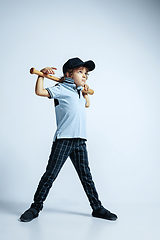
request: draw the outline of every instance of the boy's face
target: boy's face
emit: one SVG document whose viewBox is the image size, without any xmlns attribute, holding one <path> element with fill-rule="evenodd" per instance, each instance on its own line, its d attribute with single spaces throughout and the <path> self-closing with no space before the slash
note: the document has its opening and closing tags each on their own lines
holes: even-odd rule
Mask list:
<svg viewBox="0 0 160 240">
<path fill-rule="evenodd" d="M 72 75 L 72 79 L 73 78 L 77 88 L 79 86 L 84 86 L 86 82 L 88 74 L 88 68 L 81 66 L 83 67 L 80 67 L 74 70 Z"/>
</svg>

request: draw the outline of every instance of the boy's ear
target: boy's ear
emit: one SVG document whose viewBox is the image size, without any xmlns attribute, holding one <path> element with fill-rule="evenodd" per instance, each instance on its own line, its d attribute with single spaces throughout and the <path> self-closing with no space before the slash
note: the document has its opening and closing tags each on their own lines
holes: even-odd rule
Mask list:
<svg viewBox="0 0 160 240">
<path fill-rule="evenodd" d="M 69 72 L 66 72 L 66 75 L 69 79 L 70 75 Z"/>
</svg>

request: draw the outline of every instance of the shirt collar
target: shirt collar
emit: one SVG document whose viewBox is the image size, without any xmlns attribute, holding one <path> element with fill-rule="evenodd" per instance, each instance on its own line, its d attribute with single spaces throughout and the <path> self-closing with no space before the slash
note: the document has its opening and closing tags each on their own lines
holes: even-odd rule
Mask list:
<svg viewBox="0 0 160 240">
<path fill-rule="evenodd" d="M 64 80 L 65 83 L 74 84 L 75 85 L 74 83 L 74 79 L 66 77 L 65 78 L 65 82 Z"/>
<path fill-rule="evenodd" d="M 82 86 L 78 86 L 76 89 L 76 85 L 74 82 L 74 79 L 66 77 L 65 76 L 65 80 L 64 83 L 70 86 L 74 89 L 80 90 L 80 91 L 84 88 Z"/>
</svg>

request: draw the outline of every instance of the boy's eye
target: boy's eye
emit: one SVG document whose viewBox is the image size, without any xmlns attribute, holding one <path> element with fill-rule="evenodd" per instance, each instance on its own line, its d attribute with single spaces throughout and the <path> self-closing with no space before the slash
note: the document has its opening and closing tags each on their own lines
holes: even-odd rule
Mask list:
<svg viewBox="0 0 160 240">
<path fill-rule="evenodd" d="M 78 73 L 83 74 L 83 70 L 82 72 L 82 70 L 78 70 Z M 89 75 L 88 72 L 85 72 L 84 75 L 85 73 L 86 77 Z"/>
<path fill-rule="evenodd" d="M 85 73 L 85 76 L 88 77 L 90 75 L 87 73 Z"/>
</svg>

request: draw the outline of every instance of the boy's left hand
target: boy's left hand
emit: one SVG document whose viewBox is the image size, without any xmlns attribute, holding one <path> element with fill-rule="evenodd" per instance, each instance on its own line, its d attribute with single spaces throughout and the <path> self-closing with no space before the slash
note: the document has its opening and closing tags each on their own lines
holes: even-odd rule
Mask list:
<svg viewBox="0 0 160 240">
<path fill-rule="evenodd" d="M 89 90 L 89 87 L 86 83 L 84 86 L 84 90 L 87 91 Z"/>
<path fill-rule="evenodd" d="M 87 93 L 82 92 L 83 97 L 86 99 L 86 103 L 85 107 L 88 108 L 90 105 L 89 97 Z M 89 90 L 89 87 L 86 83 L 84 86 L 84 90 L 87 91 Z"/>
<path fill-rule="evenodd" d="M 86 83 L 84 86 L 84 90 L 87 91 L 89 90 L 89 87 Z M 84 97 L 89 94 L 82 92 L 83 97 Z"/>
</svg>

